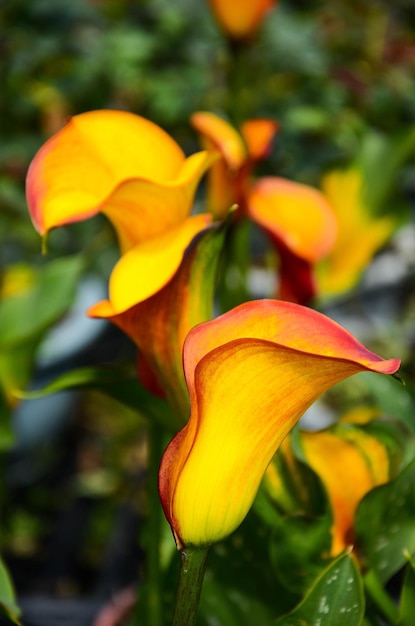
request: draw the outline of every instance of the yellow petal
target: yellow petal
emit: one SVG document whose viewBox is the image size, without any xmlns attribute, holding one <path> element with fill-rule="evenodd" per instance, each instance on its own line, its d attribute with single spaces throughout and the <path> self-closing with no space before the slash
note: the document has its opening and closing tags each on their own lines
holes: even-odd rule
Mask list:
<svg viewBox="0 0 415 626">
<path fill-rule="evenodd" d="M 145 180 L 129 180 L 120 184 L 106 200 L 101 210 L 110 219 L 117 231 L 121 252 L 124 253 L 137 244 L 167 232 L 181 223 L 190 214 L 197 186 L 205 171 L 216 158 L 215 154 L 204 151 L 192 155 L 185 160 L 174 183 L 163 184 Z"/>
<path fill-rule="evenodd" d="M 224 31 L 232 38 L 241 39 L 253 35 L 266 14 L 273 6 L 277 4 L 277 0 L 238 0 L 238 2 L 227 0 L 210 0 L 210 4 L 213 12 L 218 22 Z"/>
<path fill-rule="evenodd" d="M 82 114 L 71 118 L 67 125 L 44 144 L 31 163 L 27 177 L 27 196 L 29 208 L 35 227 L 42 234 L 57 226 L 85 219 L 101 211 L 105 212 L 115 225 L 123 251 L 145 238 L 162 232 L 183 219 L 190 213 L 197 184 L 214 157 L 203 152 L 186 159 L 181 149 L 171 137 L 155 124 L 139 116 L 123 111 L 102 110 Z"/>
<path fill-rule="evenodd" d="M 363 271 L 367 266 L 375 253 L 387 240 L 396 226 L 396 221 L 391 217 L 375 217 L 370 215 L 370 209 L 364 202 L 364 182 L 360 170 L 353 168 L 346 170 L 335 170 L 327 174 L 322 181 L 322 189 L 331 204 L 338 223 L 338 232 L 334 247 L 326 259 L 320 264 L 318 273 L 319 291 L 324 294 L 333 295 L 346 291 L 356 285 Z"/>
<path fill-rule="evenodd" d="M 336 222 L 330 206 L 321 192 L 309 186 L 278 177 L 266 177 L 260 179 L 252 185 L 248 195 L 248 212 L 252 219 L 263 227 L 280 240 L 293 252 L 299 257 L 308 261 L 314 262 L 326 255 L 334 244 L 337 230 Z"/>
<path fill-rule="evenodd" d="M 336 556 L 343 550 L 354 543 L 353 526 L 356 509 L 360 501 L 367 492 L 376 486 L 386 482 L 389 477 L 389 463 L 387 451 L 380 441 L 361 430 L 353 429 L 337 429 L 333 431 L 323 431 L 315 433 L 301 432 L 301 445 L 306 461 L 319 476 L 327 490 L 333 514 L 332 541 L 332 555 Z"/>
<path fill-rule="evenodd" d="M 109 285 L 109 300 L 98 303 L 89 310 L 89 315 L 96 317 L 108 317 L 119 314 L 150 297 L 166 285 L 176 272 L 182 260 L 184 252 L 194 237 L 198 233 L 210 223 L 211 219 L 208 214 L 200 214 L 188 218 L 167 232 L 147 240 L 137 245 L 122 256 L 111 273 Z"/>
<path fill-rule="evenodd" d="M 259 301 L 247 303 L 212 321 L 198 326 L 189 333 L 184 346 L 184 367 L 191 405 L 191 416 L 188 423 L 166 450 L 160 470 L 160 494 L 166 515 L 172 526 L 178 546 L 211 543 L 224 537 L 234 530 L 246 515 L 268 464 L 283 439 L 309 405 L 330 386 L 357 372 L 367 370 L 382 373 L 394 373 L 400 364 L 395 360 L 385 361 L 365 348 L 344 329 L 321 314 L 301 306 L 275 301 Z"/>
</svg>

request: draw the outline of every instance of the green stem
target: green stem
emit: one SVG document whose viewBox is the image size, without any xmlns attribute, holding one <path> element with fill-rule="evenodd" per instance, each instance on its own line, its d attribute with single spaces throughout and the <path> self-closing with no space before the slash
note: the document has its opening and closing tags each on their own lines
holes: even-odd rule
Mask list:
<svg viewBox="0 0 415 626">
<path fill-rule="evenodd" d="M 158 473 L 163 447 L 163 432 L 159 425 L 155 422 L 151 421 L 148 426 L 149 451 L 148 466 L 148 555 L 147 567 L 148 587 L 148 622 L 149 626 L 161 626 L 162 622 L 161 587 L 160 554 L 161 532 L 161 509 L 158 490 Z"/>
<path fill-rule="evenodd" d="M 387 620 L 390 625 L 393 626 L 397 625 L 399 621 L 399 611 L 397 607 L 385 590 L 374 571 L 370 570 L 364 577 L 364 584 L 369 597 Z"/>
<path fill-rule="evenodd" d="M 192 626 L 196 623 L 198 606 L 204 577 L 205 567 L 208 551 L 208 547 L 196 547 L 192 546 L 184 549 L 181 555 L 181 565 L 172 626 Z"/>
<path fill-rule="evenodd" d="M 230 40 L 228 47 L 228 63 L 227 74 L 228 100 L 226 108 L 231 121 L 237 128 L 246 119 L 247 115 L 246 106 L 246 102 L 249 92 L 246 81 L 246 75 L 247 71 L 246 67 L 249 48 L 249 43 L 244 41 L 236 41 Z"/>
<path fill-rule="evenodd" d="M 158 492 L 158 472 L 163 446 L 163 431 L 158 422 L 149 419 L 147 432 L 148 440 L 147 490 L 147 502 L 146 565 L 146 605 L 145 610 L 147 619 L 146 626 L 161 626 L 163 622 L 162 603 L 162 591 L 160 561 L 160 553 L 162 512 Z M 143 626 L 143 608 L 140 601 L 130 626 Z"/>
</svg>

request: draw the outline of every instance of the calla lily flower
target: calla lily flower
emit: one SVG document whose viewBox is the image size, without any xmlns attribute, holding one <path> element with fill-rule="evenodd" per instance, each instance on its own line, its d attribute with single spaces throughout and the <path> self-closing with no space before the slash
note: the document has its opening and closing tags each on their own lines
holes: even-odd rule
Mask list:
<svg viewBox="0 0 415 626">
<path fill-rule="evenodd" d="M 95 305 L 87 312 L 92 317 L 108 319 L 129 336 L 140 350 L 139 366 L 140 380 L 154 393 L 166 395 L 178 418 L 176 426 L 181 427 L 188 417 L 189 401 L 183 373 L 182 360 L 183 343 L 188 332 L 195 325 L 212 317 L 216 270 L 223 244 L 227 224 L 215 224 L 209 228 L 210 216 L 202 214 L 189 218 L 161 241 L 158 250 L 151 246 L 151 255 L 142 254 L 142 246 L 138 246 L 122 257 L 113 271 L 110 281 L 110 298 Z M 143 277 L 142 283 L 136 280 L 137 274 Z"/>
<path fill-rule="evenodd" d="M 354 545 L 355 541 L 353 528 L 355 514 L 358 504 L 367 493 L 376 486 L 386 483 L 390 478 L 390 470 L 388 452 L 386 446 L 377 438 L 357 428 L 346 428 L 337 426 L 333 429 L 314 433 L 310 432 L 302 432 L 299 439 L 304 458 L 310 467 L 315 471 L 322 481 L 328 495 L 332 511 L 333 520 L 332 527 L 332 542 L 331 555 L 335 556 L 341 553 L 344 549 Z"/>
<path fill-rule="evenodd" d="M 210 6 L 218 22 L 226 34 L 233 39 L 243 39 L 251 37 L 255 32 L 268 12 L 277 4 L 277 0 L 240 0 L 236 3 L 228 0 L 210 0 Z"/>
<path fill-rule="evenodd" d="M 101 211 L 111 220 L 117 232 L 122 255 L 110 277 L 108 299 L 90 308 L 89 315 L 110 320 L 127 332 L 142 352 L 140 372 L 147 372 L 164 390 L 174 406 L 187 415 L 188 402 L 181 364 L 182 342 L 191 326 L 211 317 L 211 299 L 201 306 L 201 291 L 209 291 L 207 284 L 213 275 L 207 268 L 197 290 L 193 284 L 195 300 L 191 305 L 186 294 L 198 264 L 189 269 L 189 261 L 184 267 L 178 279 L 173 281 L 180 267 L 186 250 L 196 236 L 209 226 L 212 217 L 206 214 L 190 216 L 195 192 L 201 176 L 217 156 L 212 152 L 203 151 L 186 158 L 181 149 L 168 134 L 150 121 L 127 112 L 104 110 L 77 115 L 41 148 L 32 162 L 27 175 L 27 195 L 30 212 L 37 229 L 43 236 L 52 228 L 88 218 Z M 211 268 L 215 267 L 214 259 L 210 258 Z M 181 302 L 181 307 L 177 307 L 174 298 Z"/>
<path fill-rule="evenodd" d="M 343 170 L 334 170 L 326 174 L 322 181 L 322 189 L 333 208 L 339 226 L 336 241 L 331 251 L 318 266 L 318 291 L 323 295 L 338 295 L 356 286 L 363 271 L 367 266 L 377 251 L 389 238 L 396 226 L 396 220 L 391 217 L 378 217 L 371 215 L 370 208 L 365 200 L 365 183 L 361 169 L 354 167 Z"/>
<path fill-rule="evenodd" d="M 270 152 L 273 140 L 279 128 L 279 124 L 275 121 L 270 119 L 255 119 L 246 121 L 241 127 L 239 132 L 223 118 L 210 112 L 196 112 L 191 117 L 191 124 L 199 133 L 202 145 L 209 151 L 216 151 L 220 157 L 212 166 L 208 174 L 207 207 L 210 213 L 217 219 L 223 219 L 232 205 L 237 204 L 241 207 L 245 207 L 245 197 L 251 173 L 256 163 L 265 158 Z"/>
<path fill-rule="evenodd" d="M 200 112 L 192 115 L 191 122 L 202 138 L 202 144 L 210 150 L 217 150 L 222 157 L 211 166 L 208 175 L 208 210 L 217 218 L 223 217 L 231 205 L 237 204 L 241 213 L 264 229 L 276 247 L 280 262 L 280 298 L 306 304 L 315 295 L 316 289 L 313 267 L 317 262 L 328 254 L 334 244 L 337 232 L 337 224 L 330 205 L 325 196 L 319 191 L 309 186 L 278 177 L 266 177 L 251 181 L 252 171 L 257 161 L 267 157 L 278 126 L 274 121 L 265 119 L 251 120 L 245 123 L 239 133 L 225 120 L 209 112 Z"/>
<path fill-rule="evenodd" d="M 73 116 L 66 126 L 48 140 L 40 149 L 30 165 L 27 177 L 27 199 L 32 220 L 39 233 L 45 235 L 51 228 L 86 219 L 102 211 L 111 221 L 117 232 L 121 250 L 124 253 L 136 245 L 166 232 L 182 223 L 191 212 L 195 190 L 203 174 L 212 162 L 214 156 L 204 151 L 186 158 L 178 144 L 158 126 L 146 119 L 128 112 L 112 110 L 100 110 Z"/>
<path fill-rule="evenodd" d="M 191 330 L 185 341 L 183 357 L 185 375 L 190 398 L 191 412 L 189 421 L 170 443 L 163 456 L 159 476 L 159 489 L 164 512 L 172 528 L 179 549 L 189 545 L 206 545 L 224 538 L 237 528 L 246 515 L 254 499 L 264 472 L 282 441 L 304 412 L 323 392 L 336 383 L 358 372 L 369 371 L 392 375 L 399 367 L 398 359 L 383 360 L 360 343 L 346 330 L 320 313 L 293 303 L 270 300 L 248 302 L 211 321 L 199 325 Z"/>
</svg>

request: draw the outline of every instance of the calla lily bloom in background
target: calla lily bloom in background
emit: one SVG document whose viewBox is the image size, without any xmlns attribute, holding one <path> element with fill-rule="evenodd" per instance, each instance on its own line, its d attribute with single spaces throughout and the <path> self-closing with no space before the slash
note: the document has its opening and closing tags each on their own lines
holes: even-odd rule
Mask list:
<svg viewBox="0 0 415 626">
<path fill-rule="evenodd" d="M 277 5 L 277 0 L 238 0 L 238 2 L 234 2 L 227 0 L 209 0 L 212 11 L 223 30 L 232 39 L 244 39 L 249 38 L 254 34 L 266 15 L 273 7 Z"/>
<path fill-rule="evenodd" d="M 306 432 L 301 433 L 300 444 L 306 461 L 321 479 L 329 497 L 333 517 L 332 534 L 332 555 L 336 556 L 346 548 L 354 545 L 355 541 L 353 528 L 355 512 L 360 501 L 371 489 L 388 481 L 390 477 L 390 471 L 387 447 L 379 439 L 358 429 L 347 429 L 338 427 L 335 429 L 316 433 Z"/>
<path fill-rule="evenodd" d="M 318 267 L 318 291 L 323 295 L 331 296 L 340 294 L 356 286 L 364 269 L 368 266 L 375 253 L 384 245 L 396 227 L 397 221 L 392 216 L 379 217 L 371 215 L 370 208 L 365 199 L 365 182 L 362 171 L 356 167 L 347 169 L 330 171 L 322 179 L 322 189 L 330 202 L 339 225 L 337 237 L 334 246 Z"/>
<path fill-rule="evenodd" d="M 224 119 L 209 112 L 198 112 L 192 116 L 191 123 L 201 136 L 202 144 L 211 151 L 217 150 L 222 157 L 214 163 L 208 173 L 208 210 L 220 219 L 233 203 L 237 204 L 241 214 L 258 224 L 269 236 L 275 246 L 279 259 L 280 285 L 278 297 L 305 304 L 315 295 L 316 287 L 313 270 L 314 265 L 329 253 L 334 243 L 337 231 L 337 224 L 330 205 L 321 192 L 309 186 L 278 177 L 268 177 L 252 180 L 251 175 L 256 163 L 268 155 L 278 126 L 274 121 L 266 119 L 251 120 L 243 124 L 239 133 Z"/>
<path fill-rule="evenodd" d="M 140 380 L 153 392 L 163 392 L 175 410 L 177 426 L 181 427 L 188 417 L 189 401 L 183 373 L 182 354 L 184 339 L 193 326 L 212 317 L 217 265 L 220 257 L 227 224 L 216 224 L 209 227 L 209 216 L 197 215 L 185 222 L 186 228 L 184 233 L 181 225 L 178 235 L 184 240 L 179 246 L 170 233 L 157 255 L 153 249 L 148 257 L 141 254 L 142 246 L 138 246 L 122 257 L 111 276 L 110 285 L 110 299 L 96 304 L 88 312 L 90 316 L 109 319 L 131 338 L 140 349 L 139 366 Z M 149 278 L 143 285 L 135 278 L 141 275 Z M 184 257 L 180 250 L 187 244 Z M 128 255 L 135 255 L 131 261 Z M 114 281 L 115 291 L 111 292 Z M 166 279 L 173 272 L 171 279 Z"/>
<path fill-rule="evenodd" d="M 104 110 L 77 115 L 41 148 L 32 162 L 27 177 L 27 195 L 30 212 L 36 228 L 43 235 L 54 227 L 89 218 L 99 212 L 104 213 L 112 222 L 117 232 L 122 255 L 110 276 L 108 300 L 97 304 L 90 311 L 91 316 L 106 318 L 130 330 L 131 311 L 135 306 L 152 298 L 172 280 L 179 268 L 185 251 L 194 237 L 211 223 L 210 215 L 202 214 L 191 216 L 195 191 L 202 175 L 215 158 L 214 154 L 203 151 L 186 158 L 181 149 L 168 134 L 150 121 L 127 112 Z M 133 337 L 137 344 L 148 348 L 151 336 L 161 351 L 161 332 L 155 321 L 147 321 L 145 328 L 136 330 Z M 191 326 L 186 326 L 179 331 L 180 340 L 170 339 L 181 361 L 182 340 Z M 205 311 L 198 316 L 193 305 L 193 315 L 188 317 L 189 323 L 195 324 L 211 316 Z M 153 361 L 161 356 L 151 354 L 147 352 L 144 361 Z M 163 336 L 175 337 L 170 324 Z M 178 371 L 183 379 L 181 364 Z M 170 310 L 171 317 L 177 314 Z"/>
<path fill-rule="evenodd" d="M 112 222 L 117 232 L 122 253 L 140 243 L 156 237 L 181 224 L 189 215 L 192 209 L 195 190 L 203 174 L 212 162 L 212 155 L 204 151 L 186 158 L 178 144 L 157 125 L 146 119 L 128 112 L 112 110 L 100 110 L 77 115 L 71 118 L 66 126 L 47 141 L 34 157 L 27 175 L 27 200 L 33 222 L 40 234 L 44 235 L 52 228 L 91 217 L 99 212 L 104 213 Z"/>
<path fill-rule="evenodd" d="M 399 367 L 399 360 L 383 360 L 360 343 L 346 330 L 328 318 L 310 309 L 292 303 L 270 300 L 248 302 L 209 322 L 203 323 L 191 330 L 185 341 L 183 358 L 186 381 L 190 396 L 191 412 L 189 422 L 168 445 L 162 460 L 159 476 L 159 487 L 162 504 L 179 549 L 189 545 L 206 545 L 224 538 L 237 528 L 246 515 L 254 499 L 265 470 L 282 441 L 304 412 L 323 392 L 336 383 L 358 372 L 369 371 L 392 375 Z"/>
<path fill-rule="evenodd" d="M 354 518 L 358 504 L 369 491 L 393 478 L 393 470 L 389 457 L 388 447 L 379 436 L 375 436 L 361 428 L 350 425 L 336 425 L 321 431 L 311 432 L 300 430 L 295 433 L 295 447 L 300 459 L 313 469 L 320 479 L 327 494 L 332 514 L 331 543 L 331 556 L 338 556 L 344 549 L 355 546 L 354 527 Z M 293 506 L 290 502 L 286 508 L 287 498 L 287 488 L 279 474 L 275 458 L 265 473 L 264 487 L 269 494 L 287 514 Z M 302 484 L 298 464 L 298 458 L 293 455 L 292 438 L 288 437 L 281 448 L 281 452 L 290 469 L 290 488 L 295 483 L 301 500 L 307 490 L 307 484 Z M 304 502 L 304 512 L 307 513 L 307 503 Z M 293 512 L 298 515 L 298 503 Z"/>
</svg>

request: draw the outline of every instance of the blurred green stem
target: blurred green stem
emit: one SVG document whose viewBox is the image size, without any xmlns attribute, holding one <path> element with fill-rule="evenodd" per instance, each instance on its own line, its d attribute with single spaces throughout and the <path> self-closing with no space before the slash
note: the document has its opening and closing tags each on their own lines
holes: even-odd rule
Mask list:
<svg viewBox="0 0 415 626">
<path fill-rule="evenodd" d="M 181 554 L 181 565 L 172 626 L 194 626 L 196 623 L 198 607 L 203 581 L 208 550 L 208 547 L 197 547 L 191 546 L 183 550 Z"/>
<path fill-rule="evenodd" d="M 246 56 L 248 43 L 235 40 L 237 41 L 230 40 L 229 45 L 227 75 L 228 95 L 227 112 L 232 123 L 238 128 L 246 118 L 245 102 L 246 90 L 245 76 L 246 72 Z"/>
<path fill-rule="evenodd" d="M 163 430 L 157 420 L 149 419 L 147 432 L 148 442 L 147 487 L 147 502 L 146 565 L 146 603 L 145 610 L 146 618 L 145 626 L 163 626 L 161 571 L 160 566 L 160 554 L 162 511 L 158 491 L 158 473 L 163 446 Z M 131 626 L 143 626 L 143 605 L 138 602 Z"/>
<path fill-rule="evenodd" d="M 163 432 L 158 423 L 150 419 L 148 426 L 148 528 L 148 543 L 147 548 L 148 552 L 147 563 L 148 597 L 148 626 L 161 626 L 162 622 L 161 583 L 160 560 L 161 525 L 161 508 L 158 491 L 158 473 L 163 445 Z"/>
<path fill-rule="evenodd" d="M 387 619 L 390 626 L 394 626 L 398 624 L 399 620 L 399 612 L 398 608 L 385 590 L 379 579 L 374 571 L 370 570 L 364 577 L 364 585 L 368 595 L 385 618 Z"/>
</svg>

